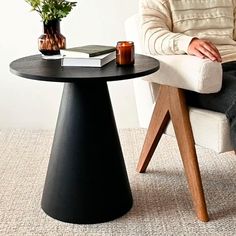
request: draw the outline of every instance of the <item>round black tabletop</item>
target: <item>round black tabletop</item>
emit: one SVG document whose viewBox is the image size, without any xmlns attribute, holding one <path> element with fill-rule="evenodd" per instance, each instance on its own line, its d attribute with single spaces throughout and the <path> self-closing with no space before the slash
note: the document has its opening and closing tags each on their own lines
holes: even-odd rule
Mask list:
<svg viewBox="0 0 236 236">
<path fill-rule="evenodd" d="M 65 67 L 61 66 L 61 59 L 49 60 L 43 59 L 41 55 L 34 55 L 21 58 L 11 62 L 10 66 L 10 70 L 12 73 L 22 77 L 30 79 L 47 81 L 60 82 L 75 82 L 93 80 L 99 79 L 105 81 L 111 81 L 129 79 L 144 76 L 153 73 L 159 69 L 159 61 L 154 58 L 145 55 L 135 54 L 135 64 L 132 66 L 117 66 L 115 60 L 100 68 L 90 67 Z"/>
</svg>

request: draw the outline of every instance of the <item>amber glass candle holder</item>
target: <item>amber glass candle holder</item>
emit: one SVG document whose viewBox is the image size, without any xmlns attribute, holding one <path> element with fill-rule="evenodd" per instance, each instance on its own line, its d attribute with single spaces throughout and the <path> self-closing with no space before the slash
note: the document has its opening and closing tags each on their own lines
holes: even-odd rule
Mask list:
<svg viewBox="0 0 236 236">
<path fill-rule="evenodd" d="M 131 41 L 119 41 L 118 43 L 117 41 L 116 52 L 116 61 L 117 65 L 122 66 L 133 65 L 134 63 L 134 43 Z"/>
</svg>

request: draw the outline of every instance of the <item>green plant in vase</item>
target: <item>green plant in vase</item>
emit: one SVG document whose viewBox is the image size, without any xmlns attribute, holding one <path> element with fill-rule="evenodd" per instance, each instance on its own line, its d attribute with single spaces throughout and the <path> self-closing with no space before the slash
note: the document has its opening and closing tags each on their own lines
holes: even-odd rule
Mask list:
<svg viewBox="0 0 236 236">
<path fill-rule="evenodd" d="M 76 6 L 77 2 L 72 2 L 64 0 L 24 0 L 32 6 L 32 11 L 38 12 L 43 22 L 44 29 L 44 33 L 40 36 L 38 41 L 39 51 L 44 55 L 55 55 L 60 54 L 60 49 L 64 49 L 66 46 L 66 39 L 60 32 L 60 20 L 68 15 L 72 9 L 72 8 Z"/>
</svg>

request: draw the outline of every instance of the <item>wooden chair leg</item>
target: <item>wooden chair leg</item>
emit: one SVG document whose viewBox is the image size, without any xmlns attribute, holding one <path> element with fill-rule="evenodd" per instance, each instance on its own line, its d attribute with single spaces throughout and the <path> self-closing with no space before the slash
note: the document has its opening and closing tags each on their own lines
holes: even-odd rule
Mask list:
<svg viewBox="0 0 236 236">
<path fill-rule="evenodd" d="M 192 197 L 197 216 L 200 220 L 205 222 L 208 221 L 208 216 L 202 184 L 200 172 L 196 152 L 195 145 L 190 122 L 189 117 L 189 111 L 187 108 L 185 101 L 185 97 L 182 89 L 174 88 L 169 86 L 170 110 L 170 114 L 171 118 L 174 128 L 177 140 L 183 163 L 189 187 Z"/>
<path fill-rule="evenodd" d="M 174 128 L 185 171 L 197 216 L 200 220 L 205 222 L 208 221 L 208 216 L 202 184 L 200 172 L 198 164 L 194 141 L 192 130 L 189 118 L 189 112 L 186 105 L 185 100 L 184 92 L 180 89 L 167 86 L 161 85 L 159 94 L 147 132 L 141 154 L 137 167 L 137 171 L 144 173 L 151 159 L 157 145 L 171 117 Z"/>
<path fill-rule="evenodd" d="M 160 86 L 159 96 L 158 96 L 157 100 L 152 116 L 147 132 L 144 143 L 141 153 L 139 161 L 137 167 L 137 171 L 141 173 L 145 172 L 146 169 L 151 159 L 157 145 L 170 119 L 170 117 L 168 109 L 169 103 L 167 93 L 168 95 L 168 88 L 165 86 Z"/>
</svg>

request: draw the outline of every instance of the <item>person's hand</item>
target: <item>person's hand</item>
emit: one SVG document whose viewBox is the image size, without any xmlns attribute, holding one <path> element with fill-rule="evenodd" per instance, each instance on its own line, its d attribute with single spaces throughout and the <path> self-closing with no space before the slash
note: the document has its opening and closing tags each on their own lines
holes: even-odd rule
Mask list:
<svg viewBox="0 0 236 236">
<path fill-rule="evenodd" d="M 188 47 L 188 54 L 190 55 L 194 55 L 203 59 L 206 58 L 208 58 L 213 61 L 222 62 L 221 56 L 218 50 L 213 43 L 209 42 L 210 41 L 202 40 L 197 38 L 193 38 Z"/>
</svg>

